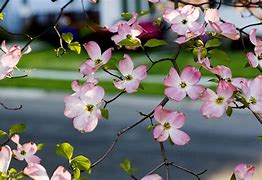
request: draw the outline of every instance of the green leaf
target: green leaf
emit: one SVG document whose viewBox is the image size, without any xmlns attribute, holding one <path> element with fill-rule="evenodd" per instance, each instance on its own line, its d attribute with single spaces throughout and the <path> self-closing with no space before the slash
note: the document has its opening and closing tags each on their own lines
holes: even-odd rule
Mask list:
<svg viewBox="0 0 262 180">
<path fill-rule="evenodd" d="M 156 22 L 159 27 L 160 27 L 162 19 L 162 17 L 158 17 L 157 20 L 157 22 Z"/>
<path fill-rule="evenodd" d="M 91 161 L 89 159 L 82 155 L 79 155 L 72 159 L 71 163 L 73 163 L 78 169 L 83 170 L 87 173 L 88 173 L 92 172 L 90 171 L 91 165 Z"/>
<path fill-rule="evenodd" d="M 144 46 L 147 47 L 155 47 L 164 45 L 169 44 L 164 40 L 155 39 L 151 39 L 147 41 Z"/>
<path fill-rule="evenodd" d="M 232 107 L 228 106 L 227 110 L 226 111 L 227 116 L 231 117 L 229 116 L 231 116 L 233 111 Z"/>
<path fill-rule="evenodd" d="M 44 147 L 44 144 L 40 143 L 42 144 L 38 144 L 37 147 L 38 152 L 39 151 L 43 149 L 42 148 Z"/>
<path fill-rule="evenodd" d="M 0 21 L 3 21 L 4 19 L 5 14 L 2 12 L 0 14 Z"/>
<path fill-rule="evenodd" d="M 210 82 L 219 83 L 219 80 L 214 78 L 212 79 L 207 80 Z"/>
<path fill-rule="evenodd" d="M 71 51 L 76 51 L 79 55 L 81 51 L 81 46 L 79 42 L 71 42 L 73 43 L 69 43 L 68 46 Z"/>
<path fill-rule="evenodd" d="M 147 131 L 150 131 L 148 132 L 153 131 L 151 130 L 155 127 L 153 125 L 149 125 L 148 127 L 147 125 Z"/>
<path fill-rule="evenodd" d="M 215 47 L 217 47 L 221 45 L 221 41 L 219 39 L 215 38 L 214 39 L 208 40 L 205 45 L 206 48 Z"/>
<path fill-rule="evenodd" d="M 70 33 L 62 33 L 62 38 L 66 43 L 70 44 L 72 42 L 73 38 L 73 37 L 72 33 L 68 32 Z"/>
<path fill-rule="evenodd" d="M 125 159 L 123 163 L 120 163 L 120 168 L 122 168 L 130 177 L 132 173 L 131 168 L 131 164 L 130 160 L 126 159 Z"/>
<path fill-rule="evenodd" d="M 100 109 L 101 111 L 101 113 L 102 117 L 106 119 L 107 121 L 109 117 L 109 114 L 108 109 L 102 108 L 104 109 Z"/>
<path fill-rule="evenodd" d="M 55 52 L 57 57 L 60 57 L 67 52 L 66 51 L 63 47 L 58 47 L 60 48 L 55 49 Z"/>
<path fill-rule="evenodd" d="M 12 126 L 11 127 L 9 131 L 9 134 L 10 136 L 14 134 L 23 132 L 26 128 L 26 125 L 22 123 L 18 123 L 20 124 L 15 124 Z"/>
<path fill-rule="evenodd" d="M 232 180 L 236 180 L 235 174 L 232 174 L 231 178 L 229 179 Z"/>
<path fill-rule="evenodd" d="M 141 44 L 139 40 L 137 39 L 131 39 L 127 38 L 119 42 L 119 45 L 126 46 L 140 46 Z"/>
<path fill-rule="evenodd" d="M 211 54 L 211 58 L 218 60 L 222 61 L 221 60 L 229 61 L 230 60 L 228 56 L 224 51 L 218 49 L 214 49 L 210 51 L 209 52 L 210 56 Z"/>
<path fill-rule="evenodd" d="M 73 169 L 73 175 L 74 179 L 80 179 L 81 173 L 80 169 L 76 167 L 74 168 Z"/>
<path fill-rule="evenodd" d="M 116 59 L 114 58 L 112 58 L 108 61 L 110 62 L 102 66 L 103 69 L 108 70 L 118 70 L 117 66 L 115 65 L 118 64 Z"/>
<path fill-rule="evenodd" d="M 261 142 L 262 140 L 262 136 L 258 136 L 258 138 Z"/>
<path fill-rule="evenodd" d="M 0 138 L 5 138 L 3 137 L 7 136 L 7 133 L 1 130 L 0 131 Z"/>
<path fill-rule="evenodd" d="M 151 12 L 148 10 L 143 10 L 139 13 L 139 17 L 149 14 Z"/>
<path fill-rule="evenodd" d="M 129 12 L 123 12 L 122 14 L 121 12 L 121 17 L 122 17 L 127 20 L 131 19 L 132 18 L 132 14 Z"/>
<path fill-rule="evenodd" d="M 60 144 L 57 144 L 56 147 L 56 152 L 58 155 L 63 157 L 69 160 L 72 158 L 73 154 L 73 152 L 74 148 L 68 143 L 64 143 Z"/>
</svg>

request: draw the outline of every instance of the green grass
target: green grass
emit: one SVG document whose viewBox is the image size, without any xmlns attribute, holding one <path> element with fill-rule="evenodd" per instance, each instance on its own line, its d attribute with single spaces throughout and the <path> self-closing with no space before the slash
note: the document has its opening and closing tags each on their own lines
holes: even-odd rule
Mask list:
<svg viewBox="0 0 262 180">
<path fill-rule="evenodd" d="M 71 85 L 71 81 L 61 80 L 54 80 L 42 79 L 24 78 L 20 78 L 18 79 L 5 79 L 1 81 L 0 82 L 0 87 L 10 87 L 27 88 L 31 89 L 38 88 L 43 89 L 47 91 L 61 91 L 68 92 L 68 93 L 72 92 Z M 163 85 L 154 83 L 143 83 L 143 86 L 144 90 L 140 89 L 138 91 L 135 95 L 163 95 L 164 89 Z M 114 87 L 113 83 L 109 82 L 99 82 L 99 85 L 103 87 L 105 90 L 107 94 L 115 94 L 119 92 L 121 92 Z"/>
</svg>

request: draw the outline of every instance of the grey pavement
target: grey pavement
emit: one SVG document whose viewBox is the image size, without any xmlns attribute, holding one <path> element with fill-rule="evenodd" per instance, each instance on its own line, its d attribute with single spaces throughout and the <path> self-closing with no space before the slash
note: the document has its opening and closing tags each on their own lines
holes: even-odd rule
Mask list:
<svg viewBox="0 0 262 180">
<path fill-rule="evenodd" d="M 43 159 L 42 163 L 48 170 L 50 174 L 59 165 L 67 166 L 67 162 L 61 157 L 57 156 L 54 151 L 55 145 L 66 141 L 71 143 L 75 148 L 75 155 L 83 154 L 89 157 L 93 163 L 107 150 L 119 130 L 135 122 L 141 117 L 137 111 L 149 112 L 162 99 L 157 97 L 142 97 L 124 96 L 113 103 L 109 105 L 110 120 L 100 120 L 98 126 L 93 133 L 82 134 L 75 130 L 70 119 L 64 117 L 63 112 L 64 107 L 63 98 L 65 94 L 61 93 L 49 93 L 42 91 L 7 89 L 0 89 L 0 100 L 10 107 L 15 107 L 22 104 L 23 108 L 18 111 L 9 111 L 2 108 L 0 110 L 1 114 L 0 129 L 7 129 L 11 124 L 23 122 L 27 124 L 27 131 L 21 135 L 21 142 L 32 141 L 38 143 L 44 143 L 45 147 L 37 154 Z M 246 111 L 237 112 L 233 114 L 231 118 L 225 117 L 218 119 L 206 120 L 199 112 L 199 108 L 202 102 L 194 102 L 184 101 L 180 103 L 175 103 L 171 102 L 167 104 L 168 108 L 178 110 L 185 113 L 187 118 L 185 125 L 182 129 L 190 135 L 192 139 L 186 146 L 172 146 L 166 142 L 168 157 L 173 160 L 178 164 L 197 172 L 207 169 L 209 170 L 202 177 L 203 180 L 224 180 L 220 178 L 215 179 L 214 175 L 221 174 L 226 176 L 225 180 L 229 179 L 230 173 L 236 164 L 243 162 L 259 166 L 256 171 L 257 177 L 253 180 L 261 180 L 261 154 L 262 144 L 256 137 L 262 135 L 262 127 L 250 113 Z M 151 132 L 147 132 L 146 128 L 150 121 L 146 121 L 127 133 L 121 138 L 113 152 L 99 165 L 93 169 L 92 173 L 89 177 L 90 180 L 121 180 L 130 179 L 119 167 L 119 163 L 126 158 L 130 159 L 133 165 L 138 167 L 138 171 L 135 175 L 140 177 L 160 163 L 161 159 L 158 143 L 153 140 Z M 171 179 L 184 180 L 194 180 L 194 177 L 179 170 L 171 167 Z M 161 170 L 157 172 L 163 176 L 165 172 Z M 18 164 L 22 166 L 20 162 L 14 162 Z"/>
</svg>

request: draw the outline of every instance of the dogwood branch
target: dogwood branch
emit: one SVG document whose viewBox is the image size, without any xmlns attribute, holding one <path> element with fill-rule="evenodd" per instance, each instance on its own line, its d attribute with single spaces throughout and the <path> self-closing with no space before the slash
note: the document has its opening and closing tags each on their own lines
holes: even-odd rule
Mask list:
<svg viewBox="0 0 262 180">
<path fill-rule="evenodd" d="M 2 102 L 0 102 L 0 104 L 4 109 L 9 110 L 19 110 L 23 107 L 22 106 L 21 104 L 20 106 L 15 108 L 11 108 L 7 106 Z"/>
</svg>

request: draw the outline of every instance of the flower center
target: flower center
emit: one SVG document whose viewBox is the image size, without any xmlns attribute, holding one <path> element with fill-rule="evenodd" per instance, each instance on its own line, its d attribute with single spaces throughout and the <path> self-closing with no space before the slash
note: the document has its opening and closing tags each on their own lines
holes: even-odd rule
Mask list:
<svg viewBox="0 0 262 180">
<path fill-rule="evenodd" d="M 128 34 L 126 36 L 127 39 L 131 39 L 132 37 L 132 35 Z"/>
<path fill-rule="evenodd" d="M 251 96 L 249 102 L 254 105 L 257 103 L 256 99 L 255 98 Z"/>
<path fill-rule="evenodd" d="M 100 64 L 102 61 L 101 59 L 96 59 L 95 62 L 96 65 Z"/>
<path fill-rule="evenodd" d="M 262 52 L 259 56 L 258 54 L 258 60 L 262 60 Z"/>
<path fill-rule="evenodd" d="M 23 149 L 20 153 L 20 154 L 24 156 L 26 153 Z"/>
<path fill-rule="evenodd" d="M 134 78 L 130 75 L 126 75 L 125 78 L 128 82 L 129 81 L 133 79 Z"/>
<path fill-rule="evenodd" d="M 183 23 L 181 24 L 186 24 L 188 21 L 185 19 L 184 18 L 181 22 Z"/>
<path fill-rule="evenodd" d="M 183 81 L 181 82 L 180 83 L 181 88 L 184 88 L 188 85 Z"/>
<path fill-rule="evenodd" d="M 171 128 L 171 126 L 169 122 L 165 122 L 163 126 L 165 131 L 166 130 L 167 130 Z"/>
<path fill-rule="evenodd" d="M 224 100 L 224 98 L 223 97 L 219 97 L 216 99 L 216 103 L 219 104 L 223 104 Z"/>
<path fill-rule="evenodd" d="M 90 104 L 87 104 L 85 110 L 89 112 L 92 112 L 94 109 L 94 105 Z"/>
</svg>

